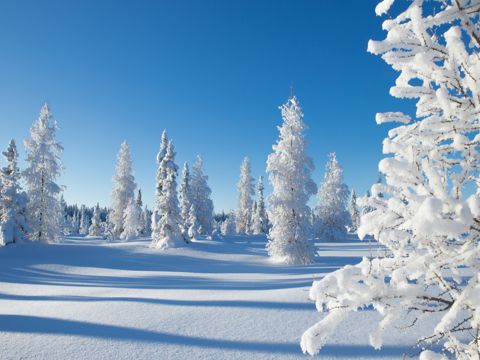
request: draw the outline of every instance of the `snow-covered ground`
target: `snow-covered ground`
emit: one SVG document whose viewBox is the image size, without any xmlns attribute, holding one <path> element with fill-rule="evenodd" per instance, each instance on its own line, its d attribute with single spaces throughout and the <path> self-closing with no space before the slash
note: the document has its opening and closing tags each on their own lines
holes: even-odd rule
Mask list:
<svg viewBox="0 0 480 360">
<path fill-rule="evenodd" d="M 222 241 L 198 241 L 188 247 L 163 251 L 150 248 L 148 240 L 125 243 L 107 243 L 98 239 L 72 238 L 59 245 L 27 244 L 0 248 L 0 359 L 289 359 L 306 359 L 299 347 L 300 337 L 307 328 L 317 322 L 320 316 L 307 296 L 312 281 L 346 264 L 354 264 L 370 252 L 368 244 L 351 239 L 338 243 L 319 243 L 320 257 L 315 265 L 298 267 L 273 264 L 266 257 L 264 237 L 233 237 Z M 363 311 L 354 314 L 349 322 L 341 326 L 322 353 L 321 359 L 400 359 L 416 336 L 392 332 L 382 351 L 375 351 L 368 344 L 368 331 L 374 327 L 373 312 Z"/>
</svg>

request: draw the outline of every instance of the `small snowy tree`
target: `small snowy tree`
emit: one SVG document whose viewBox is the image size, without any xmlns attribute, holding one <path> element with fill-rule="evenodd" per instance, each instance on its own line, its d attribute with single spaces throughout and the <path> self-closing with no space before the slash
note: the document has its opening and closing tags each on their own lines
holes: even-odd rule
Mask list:
<svg viewBox="0 0 480 360">
<path fill-rule="evenodd" d="M 131 199 L 124 213 L 123 231 L 120 236 L 120 239 L 124 241 L 134 240 L 134 239 L 138 238 L 141 233 L 142 225 L 142 210 L 137 201 L 133 199 Z"/>
<path fill-rule="evenodd" d="M 142 233 L 143 235 L 148 237 L 151 236 L 152 230 L 152 222 L 151 217 L 152 219 L 152 214 L 150 210 L 148 209 L 146 205 L 145 206 L 142 215 L 143 219 L 144 229 Z"/>
<path fill-rule="evenodd" d="M 182 174 L 182 181 L 179 194 L 180 200 L 180 213 L 183 221 L 184 227 L 184 232 L 186 229 L 187 233 L 190 226 L 190 213 L 192 205 L 191 185 L 191 181 L 189 169 L 187 161 L 185 162 L 183 167 Z"/>
<path fill-rule="evenodd" d="M 192 205 L 190 208 L 188 223 L 189 225 L 188 231 L 188 235 L 190 239 L 194 240 L 198 238 L 198 223 L 197 218 L 195 212 L 195 207 Z"/>
<path fill-rule="evenodd" d="M 182 224 L 177 195 L 177 187 L 176 178 L 178 174 L 178 167 L 175 163 L 175 154 L 172 142 L 168 141 L 165 153 L 160 159 L 159 168 L 157 174 L 161 174 L 156 179 L 162 183 L 157 185 L 157 198 L 155 214 L 156 214 L 152 235 L 152 246 L 164 249 L 172 247 L 180 246 L 185 244 L 185 239 L 183 238 L 181 228 Z"/>
<path fill-rule="evenodd" d="M 20 242 L 24 240 L 29 229 L 27 224 L 26 217 L 27 195 L 23 192 L 19 183 L 20 177 L 20 172 L 17 164 L 18 158 L 18 154 L 15 142 L 12 138 L 7 149 L 3 154 L 7 162 L 7 166 L 0 170 L 0 246 L 3 245 Z"/>
<path fill-rule="evenodd" d="M 90 224 L 90 220 L 85 205 L 83 205 L 81 206 L 80 215 L 81 213 L 80 220 L 80 230 L 79 230 L 81 235 L 87 235 L 89 231 Z"/>
<path fill-rule="evenodd" d="M 331 152 L 326 167 L 324 180 L 320 187 L 318 194 L 318 200 L 317 213 L 319 221 L 319 231 L 318 235 L 319 239 L 336 240 L 343 238 L 346 233 L 346 226 L 350 224 L 347 209 L 347 205 L 349 192 L 348 188 L 343 182 L 343 171 L 336 158 L 336 154 Z"/>
<path fill-rule="evenodd" d="M 28 198 L 27 213 L 27 220 L 30 227 L 29 239 L 34 241 L 55 242 L 62 238 L 63 211 L 60 202 L 60 196 L 63 189 L 56 182 L 63 169 L 60 157 L 64 149 L 56 139 L 56 133 L 58 126 L 52 115 L 48 105 L 44 104 L 41 109 L 39 117 L 30 130 L 31 139 L 24 141 L 27 153 L 27 167 L 23 174 L 26 185 Z"/>
<path fill-rule="evenodd" d="M 352 233 L 356 233 L 358 229 L 360 222 L 360 216 L 357 205 L 357 199 L 356 195 L 355 190 L 353 190 L 351 196 L 349 204 L 349 212 L 351 220 L 351 225 L 350 230 Z"/>
<path fill-rule="evenodd" d="M 252 197 L 254 194 L 254 180 L 251 175 L 251 170 L 250 163 L 248 158 L 244 158 L 240 170 L 240 178 L 237 187 L 239 195 L 238 206 L 236 217 L 236 230 L 238 234 L 246 234 L 250 232 L 250 227 L 252 216 L 252 204 L 253 202 Z"/>
<path fill-rule="evenodd" d="M 232 211 L 227 217 L 221 226 L 221 234 L 225 236 L 237 235 L 236 234 L 236 228 L 235 213 Z"/>
<path fill-rule="evenodd" d="M 277 142 L 273 147 L 274 152 L 269 155 L 267 162 L 267 170 L 273 191 L 269 198 L 270 211 L 269 216 L 272 226 L 269 233 L 269 240 L 267 248 L 269 255 L 276 261 L 291 264 L 307 264 L 314 261 L 314 252 L 308 238 L 310 232 L 309 219 L 310 210 L 307 204 L 310 197 L 316 192 L 317 188 L 311 177 L 314 166 L 312 161 L 306 153 L 306 141 L 304 133 L 306 128 L 297 98 L 293 95 L 286 104 L 280 107 L 284 124 L 279 128 L 280 136 Z"/>
<path fill-rule="evenodd" d="M 416 99 L 417 119 L 399 112 L 377 114 L 376 122 L 398 121 L 401 125 L 389 131 L 383 150 L 389 156 L 380 161 L 379 168 L 386 178 L 386 184 L 374 184 L 368 203 L 374 210 L 362 217 L 359 236 L 372 235 L 389 250 L 385 257 L 364 258 L 360 264 L 343 268 L 314 283 L 310 295 L 318 308 L 327 312 L 326 316 L 303 335 L 301 345 L 305 352 L 316 354 L 328 340 L 329 335 L 349 313 L 370 306 L 381 315 L 377 331 L 369 335 L 371 345 L 378 349 L 390 327 L 404 328 L 418 336 L 417 346 L 419 359 L 480 359 L 480 206 L 479 173 L 480 55 L 479 1 L 460 0 L 405 1 L 384 0 L 377 5 L 377 14 L 381 15 L 392 9 L 382 27 L 387 31 L 386 40 L 369 42 L 368 51 L 379 55 L 400 74 L 390 92 L 395 97 Z M 428 322 L 432 327 L 416 326 Z"/>
<path fill-rule="evenodd" d="M 191 193 L 192 197 L 191 199 L 192 203 L 195 208 L 195 214 L 196 214 L 199 226 L 199 235 L 208 235 L 212 233 L 213 219 L 213 213 L 214 209 L 212 200 L 210 198 L 211 194 L 211 190 L 208 184 L 208 176 L 204 175 L 203 170 L 203 162 L 201 157 L 197 155 L 197 159 L 193 167 L 193 174 L 191 180 Z"/>
<path fill-rule="evenodd" d="M 116 174 L 113 178 L 114 186 L 112 194 L 112 210 L 109 217 L 110 222 L 112 223 L 114 227 L 113 232 L 115 237 L 119 237 L 122 233 L 124 229 L 123 228 L 124 218 L 126 209 L 131 200 L 134 200 L 136 186 L 134 177 L 131 157 L 129 147 L 126 141 L 124 141 L 117 156 L 116 170 Z"/>
<path fill-rule="evenodd" d="M 98 202 L 94 209 L 90 227 L 89 228 L 89 235 L 92 236 L 99 236 L 102 234 L 101 225 L 101 219 L 100 215 L 101 211 Z"/>
<path fill-rule="evenodd" d="M 256 206 L 255 210 L 253 214 L 252 228 L 252 232 L 254 235 L 265 234 L 268 232 L 268 220 L 265 206 L 264 197 L 263 190 L 264 192 L 263 178 L 261 175 L 258 180 L 257 191 L 257 195 Z"/>
</svg>

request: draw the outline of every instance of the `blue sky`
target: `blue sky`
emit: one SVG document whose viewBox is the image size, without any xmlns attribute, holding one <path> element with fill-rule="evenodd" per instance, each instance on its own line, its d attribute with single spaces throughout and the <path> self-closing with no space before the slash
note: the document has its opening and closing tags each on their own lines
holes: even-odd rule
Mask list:
<svg viewBox="0 0 480 360">
<path fill-rule="evenodd" d="M 12 136 L 19 142 L 22 158 L 24 154 L 23 142 L 44 101 L 48 101 L 61 128 L 57 136 L 66 149 L 63 157 L 66 170 L 60 182 L 68 187 L 64 196 L 68 202 L 109 205 L 116 153 L 125 138 L 131 146 L 136 178 L 147 202 L 153 205 L 155 161 L 162 130 L 166 128 L 175 145 L 178 163 L 193 162 L 196 154 L 203 155 L 217 212 L 236 207 L 236 184 L 242 159 L 246 155 L 252 160 L 253 176 L 264 175 L 265 161 L 278 134 L 277 127 L 281 122 L 278 106 L 287 100 L 292 84 L 304 110 L 308 130 L 309 152 L 316 164 L 315 181 L 320 183 L 328 153 L 335 150 L 345 172 L 345 182 L 363 194 L 377 178 L 377 163 L 382 158 L 381 144 L 388 127 L 375 125 L 375 112 L 405 110 L 405 105 L 387 94 L 396 74 L 380 59 L 366 52 L 368 39 L 382 39 L 381 20 L 374 15 L 375 1 L 278 0 L 214 1 L 173 0 L 115 1 L 0 0 L 0 147 L 4 148 Z"/>
</svg>

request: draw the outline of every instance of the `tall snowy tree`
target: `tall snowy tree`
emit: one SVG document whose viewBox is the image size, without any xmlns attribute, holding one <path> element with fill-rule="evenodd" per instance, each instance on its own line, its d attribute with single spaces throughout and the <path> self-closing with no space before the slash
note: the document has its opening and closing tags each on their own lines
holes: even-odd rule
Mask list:
<svg viewBox="0 0 480 360">
<path fill-rule="evenodd" d="M 260 176 L 258 180 L 257 191 L 256 209 L 253 215 L 252 228 L 252 233 L 256 235 L 262 234 L 266 234 L 268 231 L 268 219 L 265 206 L 264 197 L 264 193 L 263 176 Z"/>
<path fill-rule="evenodd" d="M 152 245 L 162 249 L 184 245 L 185 241 L 181 231 L 182 221 L 180 214 L 177 193 L 177 185 L 176 178 L 178 175 L 178 167 L 175 163 L 175 153 L 171 139 L 167 145 L 165 153 L 160 159 L 159 168 L 157 174 L 161 174 L 162 179 L 159 177 L 156 179 L 161 180 L 161 184 L 157 184 L 157 197 L 155 214 L 156 214 L 152 235 Z"/>
<path fill-rule="evenodd" d="M 116 170 L 116 174 L 113 178 L 114 186 L 112 194 L 112 209 L 109 220 L 113 226 L 113 233 L 115 237 L 119 237 L 122 233 L 124 229 L 123 227 L 125 212 L 127 207 L 131 200 L 134 200 L 136 185 L 133 173 L 133 167 L 128 144 L 125 140 L 121 145 L 120 150 L 117 156 Z"/>
<path fill-rule="evenodd" d="M 310 293 L 318 308 L 328 313 L 302 336 L 302 349 L 311 354 L 318 353 L 340 322 L 359 309 L 371 307 L 381 315 L 377 330 L 370 334 L 370 344 L 381 349 L 384 336 L 391 327 L 402 328 L 417 336 L 417 355 L 421 360 L 480 359 L 480 199 L 479 180 L 480 60 L 479 1 L 461 0 L 403 1 L 385 0 L 376 5 L 377 15 L 389 14 L 382 26 L 388 33 L 384 41 L 370 41 L 368 50 L 380 56 L 400 74 L 390 92 L 394 97 L 416 99 L 416 118 L 399 112 L 377 114 L 377 123 L 395 121 L 402 124 L 388 132 L 388 138 L 384 140 L 383 152 L 390 155 L 379 162 L 379 170 L 386 176 L 386 183 L 374 185 L 368 203 L 374 210 L 362 217 L 359 236 L 372 235 L 389 250 L 384 257 L 364 258 L 361 263 L 341 269 L 314 283 Z M 417 326 L 426 322 L 433 326 Z"/>
<path fill-rule="evenodd" d="M 63 211 L 60 202 L 60 196 L 63 189 L 56 182 L 63 169 L 60 157 L 64 149 L 56 139 L 57 123 L 53 118 L 52 114 L 46 102 L 40 110 L 40 116 L 30 129 L 31 139 L 24 141 L 27 153 L 27 167 L 23 174 L 26 185 L 28 197 L 27 214 L 27 220 L 30 227 L 29 238 L 34 241 L 55 242 L 62 238 Z"/>
<path fill-rule="evenodd" d="M 291 264 L 307 264 L 314 261 L 314 252 L 308 238 L 310 232 L 309 219 L 310 210 L 307 204 L 311 195 L 316 193 L 317 188 L 311 177 L 311 173 L 314 168 L 313 161 L 307 156 L 305 134 L 306 126 L 303 120 L 303 114 L 296 97 L 292 96 L 286 103 L 280 107 L 283 123 L 279 128 L 280 136 L 277 142 L 273 147 L 274 152 L 269 155 L 267 162 L 267 170 L 273 191 L 269 198 L 270 211 L 269 216 L 272 226 L 269 233 L 269 240 L 267 247 L 269 255 L 276 261 Z"/>
<path fill-rule="evenodd" d="M 351 224 L 350 231 L 354 233 L 356 233 L 360 224 L 360 216 L 357 205 L 357 197 L 355 191 L 356 190 L 353 190 L 350 198 L 349 207 L 349 212 L 351 220 Z"/>
<path fill-rule="evenodd" d="M 319 227 L 318 238 L 325 240 L 337 240 L 343 238 L 346 233 L 346 226 L 350 224 L 349 213 L 348 215 L 347 207 L 349 192 L 348 188 L 343 182 L 343 171 L 337 160 L 335 153 L 331 153 L 326 166 L 324 180 L 318 192 L 318 199 L 317 214 L 319 221 Z"/>
<path fill-rule="evenodd" d="M 237 187 L 239 195 L 238 203 L 238 207 L 236 217 L 236 230 L 238 234 L 245 234 L 250 233 L 250 228 L 252 216 L 252 207 L 254 191 L 254 180 L 251 175 L 251 168 L 250 163 L 248 158 L 244 158 L 240 170 L 240 178 Z"/>
<path fill-rule="evenodd" d="M 23 192 L 19 183 L 20 177 L 20 171 L 17 165 L 18 159 L 18 154 L 15 142 L 12 138 L 8 147 L 3 153 L 7 162 L 7 166 L 0 170 L 0 246 L 3 245 L 20 242 L 24 240 L 29 229 L 26 218 L 27 195 Z"/>
<path fill-rule="evenodd" d="M 199 226 L 199 235 L 208 235 L 212 233 L 213 227 L 213 212 L 214 210 L 213 203 L 210 197 L 211 195 L 211 190 L 208 184 L 208 176 L 204 175 L 203 170 L 203 161 L 201 157 L 197 155 L 197 159 L 194 165 L 191 181 L 192 199 L 191 197 L 192 203 L 195 208 L 195 214 L 196 214 Z"/>
<path fill-rule="evenodd" d="M 102 234 L 100 212 L 101 212 L 98 202 L 94 209 L 90 227 L 89 228 L 89 235 L 92 236 L 99 236 Z"/>
<path fill-rule="evenodd" d="M 190 226 L 190 212 L 192 204 L 191 183 L 191 179 L 189 169 L 187 162 L 185 162 L 183 167 L 182 174 L 182 181 L 179 194 L 180 196 L 180 211 L 184 226 L 187 233 Z"/>
<path fill-rule="evenodd" d="M 120 236 L 120 239 L 124 241 L 134 240 L 140 236 L 142 228 L 142 209 L 139 205 L 138 201 L 131 199 L 124 213 L 123 231 Z"/>
</svg>

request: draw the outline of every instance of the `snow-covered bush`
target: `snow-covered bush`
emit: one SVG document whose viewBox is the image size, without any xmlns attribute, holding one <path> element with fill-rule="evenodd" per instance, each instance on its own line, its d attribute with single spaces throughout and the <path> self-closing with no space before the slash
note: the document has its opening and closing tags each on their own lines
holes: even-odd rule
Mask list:
<svg viewBox="0 0 480 360">
<path fill-rule="evenodd" d="M 319 310 L 326 310 L 326 316 L 303 335 L 301 345 L 305 352 L 317 354 L 339 322 L 347 318 L 348 313 L 371 305 L 382 317 L 376 332 L 371 334 L 370 343 L 374 348 L 381 348 L 383 335 L 393 325 L 419 334 L 417 346 L 421 359 L 480 359 L 480 193 L 479 189 L 480 97 L 480 33 L 479 22 L 480 0 L 433 0 L 428 2 L 414 1 L 396 1 L 393 12 L 384 22 L 383 27 L 387 32 L 386 40 L 369 42 L 369 52 L 379 55 L 400 74 L 390 92 L 394 97 L 416 99 L 416 118 L 398 112 L 377 114 L 377 122 L 398 121 L 401 125 L 391 130 L 384 142 L 384 153 L 392 155 L 380 161 L 379 168 L 386 178 L 386 183 L 373 185 L 371 197 L 364 199 L 373 210 L 362 217 L 359 236 L 372 235 L 389 250 L 385 258 L 364 258 L 360 264 L 343 268 L 314 283 L 310 293 Z M 388 12 L 395 0 L 384 0 L 376 7 L 377 15 Z M 432 331 L 417 326 L 421 319 L 435 325 Z"/>
<path fill-rule="evenodd" d="M 323 240 L 336 240 L 344 238 L 346 232 L 346 228 L 350 223 L 350 218 L 347 209 L 347 205 L 349 193 L 348 187 L 343 182 L 343 170 L 337 160 L 335 153 L 331 153 L 325 169 L 325 173 L 324 180 L 318 192 L 318 199 L 317 214 L 319 222 L 318 231 L 318 237 Z"/>
<path fill-rule="evenodd" d="M 236 225 L 235 214 L 232 210 L 223 222 L 221 226 L 221 234 L 225 236 L 237 235 L 236 234 Z"/>
<path fill-rule="evenodd" d="M 251 170 L 250 163 L 248 158 L 244 158 L 240 170 L 240 178 L 237 187 L 239 196 L 238 203 L 238 207 L 236 217 L 236 232 L 239 234 L 246 234 L 250 233 L 251 222 L 252 218 L 252 209 L 253 201 L 252 197 L 254 194 L 254 180 L 251 175 Z"/>
<path fill-rule="evenodd" d="M 55 242 L 62 239 L 63 210 L 60 201 L 62 189 L 56 182 L 63 169 L 60 157 L 63 151 L 61 144 L 56 140 L 57 122 L 53 119 L 52 114 L 46 102 L 41 109 L 39 117 L 30 130 L 31 139 L 24 141 L 27 153 L 27 167 L 23 174 L 26 185 L 28 198 L 27 213 L 27 220 L 30 227 L 28 238 L 34 241 Z"/>
<path fill-rule="evenodd" d="M 12 138 L 7 149 L 3 154 L 7 162 L 7 166 L 0 170 L 0 246 L 12 243 L 20 242 L 24 240 L 29 229 L 27 224 L 26 217 L 27 195 L 23 192 L 19 183 L 20 177 L 20 171 L 17 165 L 18 158 L 18 154 L 15 142 Z"/>
<path fill-rule="evenodd" d="M 190 208 L 188 223 L 189 225 L 188 231 L 188 235 L 190 239 L 194 240 L 198 238 L 198 229 L 199 227 L 197 219 L 195 212 L 195 207 L 192 205 Z"/>
<path fill-rule="evenodd" d="M 267 171 L 273 191 L 269 198 L 269 217 L 272 226 L 269 233 L 269 239 L 267 249 L 270 256 L 275 261 L 291 264 L 305 264 L 313 262 L 314 258 L 313 248 L 309 241 L 310 230 L 309 219 L 310 209 L 307 204 L 310 197 L 316 193 L 317 188 L 311 177 L 311 173 L 314 168 L 313 162 L 306 153 L 306 141 L 304 133 L 306 128 L 297 98 L 293 95 L 286 104 L 280 107 L 284 123 L 279 128 L 280 136 L 277 142 L 273 147 L 274 152 L 269 155 L 267 162 Z"/>
<path fill-rule="evenodd" d="M 125 212 L 130 201 L 134 200 L 136 187 L 137 187 L 133 173 L 133 168 L 128 143 L 124 141 L 117 156 L 116 173 L 114 177 L 113 176 L 114 188 L 112 194 L 112 210 L 109 217 L 109 220 L 114 227 L 113 232 L 115 237 L 119 237 L 123 231 L 123 227 Z"/>
</svg>

